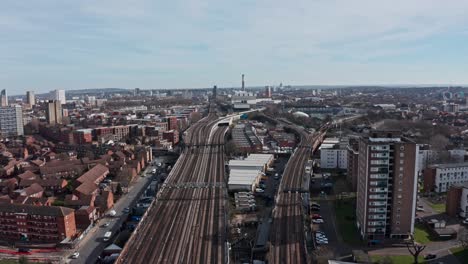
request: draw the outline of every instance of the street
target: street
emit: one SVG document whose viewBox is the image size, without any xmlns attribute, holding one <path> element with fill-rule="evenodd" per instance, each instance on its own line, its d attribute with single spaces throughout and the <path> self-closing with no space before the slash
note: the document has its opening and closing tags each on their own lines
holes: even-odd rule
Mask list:
<svg viewBox="0 0 468 264">
<path fill-rule="evenodd" d="M 100 220 L 98 224 L 92 228 L 79 244 L 78 248 L 74 250 L 80 253 L 79 259 L 72 259 L 68 258 L 69 262 L 74 264 L 89 263 L 95 263 L 98 257 L 107 246 L 110 245 L 115 238 L 122 224 L 125 220 L 128 214 L 123 213 L 124 208 L 131 207 L 135 204 L 143 190 L 148 186 L 152 179 L 151 175 L 143 177 L 138 176 L 138 177 L 129 189 L 128 193 L 114 204 L 114 209 L 117 214 L 113 217 L 106 217 Z M 111 240 L 107 242 L 103 242 L 103 236 L 108 231 L 112 231 L 112 236 Z M 148 166 L 142 174 L 145 175 L 153 169 L 153 166 Z M 103 227 L 101 226 L 106 223 L 110 223 L 109 227 Z M 155 159 L 156 163 L 160 162 L 156 159 Z"/>
</svg>

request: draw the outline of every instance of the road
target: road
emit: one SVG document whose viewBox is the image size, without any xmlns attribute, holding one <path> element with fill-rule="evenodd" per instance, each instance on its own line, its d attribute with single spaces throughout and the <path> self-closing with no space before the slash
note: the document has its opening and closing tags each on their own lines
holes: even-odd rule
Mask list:
<svg viewBox="0 0 468 264">
<path fill-rule="evenodd" d="M 131 207 L 138 199 L 141 193 L 151 181 L 152 177 L 148 176 L 144 177 L 138 177 L 130 188 L 128 193 L 114 204 L 114 209 L 118 214 L 112 218 L 104 218 L 95 226 L 88 233 L 79 244 L 78 248 L 74 250 L 80 253 L 79 259 L 69 259 L 69 263 L 78 264 L 91 263 L 95 263 L 104 248 L 111 244 L 112 239 L 108 242 L 103 242 L 103 236 L 108 231 L 112 231 L 114 239 L 122 224 L 125 220 L 128 214 L 123 214 L 123 209 L 127 207 Z M 143 176 L 150 172 L 153 168 L 152 166 L 148 166 L 145 170 Z M 110 224 L 108 228 L 100 227 L 106 222 Z"/>
</svg>

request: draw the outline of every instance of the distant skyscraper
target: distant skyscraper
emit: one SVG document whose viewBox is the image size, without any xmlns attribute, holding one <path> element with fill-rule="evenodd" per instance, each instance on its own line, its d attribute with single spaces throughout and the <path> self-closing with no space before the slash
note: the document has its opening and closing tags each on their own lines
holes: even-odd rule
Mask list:
<svg viewBox="0 0 468 264">
<path fill-rule="evenodd" d="M 52 100 L 48 102 L 47 113 L 47 120 L 49 124 L 61 124 L 63 115 L 62 110 L 61 102 L 56 100 Z"/>
<path fill-rule="evenodd" d="M 15 136 L 24 135 L 23 116 L 22 107 L 18 105 L 7 107 L 9 106 L 4 107 L 0 107 L 0 134 L 3 136 Z"/>
<path fill-rule="evenodd" d="M 213 99 L 216 99 L 217 95 L 217 88 L 216 84 L 213 88 Z"/>
<path fill-rule="evenodd" d="M 141 92 L 140 88 L 134 88 L 134 96 L 139 96 Z"/>
<path fill-rule="evenodd" d="M 272 94 L 271 86 L 266 86 L 265 89 L 265 97 L 270 98 L 271 98 Z"/>
<path fill-rule="evenodd" d="M 242 74 L 242 91 L 245 91 L 245 87 L 244 74 Z"/>
<path fill-rule="evenodd" d="M 1 106 L 3 107 L 8 106 L 8 98 L 6 89 L 3 89 L 0 93 L 0 99 L 1 103 L 0 107 Z"/>
<path fill-rule="evenodd" d="M 50 92 L 50 100 L 60 101 L 60 104 L 64 104 L 66 103 L 66 99 L 65 90 L 59 90 L 57 89 Z"/>
<path fill-rule="evenodd" d="M 35 95 L 34 91 L 28 91 L 27 90 L 26 95 L 27 104 L 31 106 L 31 107 L 35 105 Z"/>
</svg>

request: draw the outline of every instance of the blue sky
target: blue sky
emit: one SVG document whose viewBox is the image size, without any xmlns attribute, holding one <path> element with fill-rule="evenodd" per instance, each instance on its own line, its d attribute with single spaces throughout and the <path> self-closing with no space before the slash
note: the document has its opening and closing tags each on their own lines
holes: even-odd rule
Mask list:
<svg viewBox="0 0 468 264">
<path fill-rule="evenodd" d="M 404 0 L 383 1 L 365 0 L 300 0 L 294 1 L 262 0 L 238 0 L 234 1 L 188 0 L 153 1 L 149 0 L 84 0 L 74 1 L 52 0 L 31 1 L 1 0 L 0 8 L 0 86 L 7 89 L 10 94 L 20 94 L 27 90 L 43 92 L 55 89 L 73 89 L 103 87 L 141 88 L 146 89 L 227 86 L 240 86 L 240 75 L 245 72 L 247 85 L 302 84 L 350 84 L 468 84 L 468 1 Z"/>
</svg>

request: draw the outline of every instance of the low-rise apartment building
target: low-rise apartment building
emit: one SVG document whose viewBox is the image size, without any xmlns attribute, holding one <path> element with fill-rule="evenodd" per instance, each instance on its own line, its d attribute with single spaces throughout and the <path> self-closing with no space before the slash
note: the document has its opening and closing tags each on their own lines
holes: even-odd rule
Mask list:
<svg viewBox="0 0 468 264">
<path fill-rule="evenodd" d="M 451 185 L 458 184 L 462 184 L 468 181 L 468 161 L 463 163 L 439 164 L 431 165 L 423 171 L 424 187 L 424 192 L 433 192 L 440 193 L 447 192 Z"/>
<path fill-rule="evenodd" d="M 66 207 L 46 206 L 41 206 L 18 204 L 14 204 L 0 203 L 0 237 L 5 240 L 12 241 L 23 241 L 57 243 L 62 241 L 67 238 L 72 239 L 76 234 L 76 227 L 74 210 Z"/>
<path fill-rule="evenodd" d="M 337 138 L 328 138 L 330 139 L 325 139 L 320 148 L 320 167 L 327 169 L 347 169 L 348 165 L 347 166 L 348 160 L 348 151 L 346 147 L 346 143 L 341 141 Z"/>
</svg>

